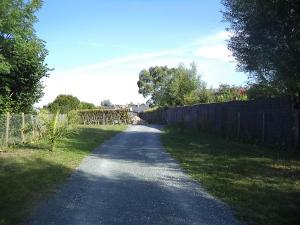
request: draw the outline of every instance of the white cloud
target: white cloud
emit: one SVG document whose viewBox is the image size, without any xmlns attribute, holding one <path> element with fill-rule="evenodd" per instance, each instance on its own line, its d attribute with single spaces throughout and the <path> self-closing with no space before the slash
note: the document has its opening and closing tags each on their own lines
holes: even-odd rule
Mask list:
<svg viewBox="0 0 300 225">
<path fill-rule="evenodd" d="M 233 61 L 234 59 L 232 56 L 232 54 L 228 49 L 226 44 L 226 40 L 228 40 L 231 34 L 230 32 L 226 31 L 221 31 L 211 35 L 210 35 L 195 42 L 194 44 L 196 48 L 195 55 L 202 58 L 217 60 Z"/>
<path fill-rule="evenodd" d="M 197 45 L 201 45 L 217 43 L 222 43 L 230 38 L 231 35 L 232 37 L 232 33 L 228 31 L 224 30 L 223 30 L 221 31 L 220 31 L 210 35 L 208 35 L 197 40 L 193 43 L 191 44 Z"/>
<path fill-rule="evenodd" d="M 110 99 L 113 103 L 120 104 L 128 103 L 131 101 L 136 102 L 145 102 L 144 98 L 138 94 L 138 86 L 137 88 L 138 75 L 141 70 L 153 66 L 162 66 L 166 65 L 170 67 L 177 66 L 180 62 L 188 64 L 194 61 L 198 66 L 199 73 L 203 74 L 202 78 L 206 81 L 208 85 L 216 87 L 219 83 L 242 84 L 246 79 L 246 75 L 235 72 L 235 63 L 229 62 L 233 60 L 226 46 L 225 40 L 230 33 L 223 31 L 200 39 L 186 46 L 170 50 L 133 54 L 104 61 L 91 65 L 77 68 L 67 71 L 53 71 L 50 76 L 44 80 L 45 87 L 44 91 L 45 95 L 41 101 L 36 106 L 41 106 L 53 101 L 58 94 L 71 94 L 78 97 L 82 101 L 92 102 L 98 106 L 103 99 Z"/>
<path fill-rule="evenodd" d="M 214 45 L 216 46 L 199 47 L 196 51 L 195 55 L 199 57 L 210 59 L 223 60 L 228 60 L 232 59 L 232 55 L 230 51 L 228 50 L 226 46 L 222 45 Z"/>
</svg>

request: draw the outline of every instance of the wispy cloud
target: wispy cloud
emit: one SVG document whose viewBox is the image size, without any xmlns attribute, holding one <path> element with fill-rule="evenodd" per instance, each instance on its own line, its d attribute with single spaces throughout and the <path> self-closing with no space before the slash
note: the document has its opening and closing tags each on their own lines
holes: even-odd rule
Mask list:
<svg viewBox="0 0 300 225">
<path fill-rule="evenodd" d="M 123 57 L 112 59 L 104 62 L 100 62 L 100 63 L 88 66 L 84 68 L 81 69 L 83 70 L 90 70 L 99 69 L 104 67 L 117 65 L 136 61 L 145 60 L 157 57 L 169 56 L 180 55 L 180 53 L 184 50 L 180 49 L 175 49 L 177 50 L 170 50 L 153 52 L 141 53 L 133 54 Z"/>
<path fill-rule="evenodd" d="M 198 71 L 203 74 L 202 78 L 207 82 L 209 86 L 216 86 L 220 83 L 226 83 L 239 84 L 245 81 L 246 75 L 235 72 L 235 63 L 229 63 L 233 60 L 230 53 L 226 46 L 226 40 L 230 34 L 224 31 L 221 31 L 186 44 L 173 49 L 151 52 L 137 53 L 111 59 L 87 66 L 80 66 L 71 70 L 65 71 L 53 71 L 48 79 L 44 79 L 45 89 L 45 96 L 37 106 L 41 106 L 50 102 L 59 94 L 71 94 L 77 96 L 82 100 L 98 104 L 104 99 L 110 98 L 113 103 L 123 104 L 131 101 L 136 102 L 145 102 L 144 98 L 138 94 L 138 88 L 136 84 L 138 80 L 138 75 L 141 70 L 155 65 L 160 66 L 166 65 L 170 67 L 176 66 L 181 62 L 187 64 L 194 61 L 198 66 Z"/>
<path fill-rule="evenodd" d="M 86 40 L 88 41 L 82 42 L 84 41 L 78 42 L 73 43 L 73 45 L 87 46 L 90 47 L 102 48 L 109 49 L 122 50 L 137 51 L 141 51 L 146 49 L 142 49 L 135 46 L 126 45 L 116 44 L 111 44 L 103 43 L 91 40 Z"/>
<path fill-rule="evenodd" d="M 192 53 L 195 57 L 199 57 L 203 59 L 221 60 L 228 61 L 234 61 L 233 56 L 232 58 L 232 53 L 228 50 L 226 41 L 230 38 L 231 34 L 230 32 L 226 31 L 220 31 L 215 33 L 201 38 L 185 46 L 186 49 L 192 51 Z"/>
</svg>

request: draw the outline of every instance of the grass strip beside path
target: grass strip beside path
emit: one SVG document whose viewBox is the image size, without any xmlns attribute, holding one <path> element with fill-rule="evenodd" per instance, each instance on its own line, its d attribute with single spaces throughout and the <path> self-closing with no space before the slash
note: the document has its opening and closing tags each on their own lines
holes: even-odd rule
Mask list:
<svg viewBox="0 0 300 225">
<path fill-rule="evenodd" d="M 249 145 L 228 141 L 223 138 L 193 130 L 181 132 L 175 128 L 166 128 L 162 136 L 163 143 L 169 153 L 180 162 L 182 168 L 196 180 L 200 182 L 211 194 L 221 199 L 233 208 L 238 218 L 251 224 L 270 225 L 291 225 L 300 224 L 300 156 L 295 154 Z"/>
<path fill-rule="evenodd" d="M 126 128 L 126 126 L 120 125 L 110 126 L 82 126 L 77 133 L 63 140 L 56 148 L 53 152 L 49 152 L 45 145 L 39 144 L 24 146 L 9 150 L 6 152 L 0 152 L 0 225 L 9 225 L 16 224 L 29 215 L 39 199 L 46 194 L 55 192 L 56 186 L 64 181 L 74 170 L 80 163 L 84 157 L 88 155 L 93 149 L 103 142 Z"/>
</svg>

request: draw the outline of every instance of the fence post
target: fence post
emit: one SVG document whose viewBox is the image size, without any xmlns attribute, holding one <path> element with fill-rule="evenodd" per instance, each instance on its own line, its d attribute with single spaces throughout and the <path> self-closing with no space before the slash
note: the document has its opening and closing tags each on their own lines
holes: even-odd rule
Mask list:
<svg viewBox="0 0 300 225">
<path fill-rule="evenodd" d="M 33 115 L 31 115 L 31 119 L 32 129 L 32 142 L 34 140 L 35 136 L 35 126 L 34 119 Z"/>
<path fill-rule="evenodd" d="M 299 144 L 300 146 L 299 140 L 299 136 L 300 126 L 299 128 L 300 122 L 299 118 L 300 116 L 300 111 L 298 111 L 296 110 L 294 114 L 294 147 L 293 145 L 294 149 L 297 149 L 297 147 L 300 147 Z"/>
<path fill-rule="evenodd" d="M 103 115 L 103 125 L 106 125 L 106 117 L 104 112 Z"/>
<path fill-rule="evenodd" d="M 22 143 L 25 143 L 25 137 L 24 133 L 25 127 L 25 116 L 23 112 L 21 114 L 22 119 L 21 128 L 21 137 Z"/>
<path fill-rule="evenodd" d="M 265 112 L 263 112 L 262 115 L 262 143 L 266 142 L 265 141 Z"/>
<path fill-rule="evenodd" d="M 240 112 L 238 112 L 237 115 L 237 135 L 239 139 L 240 137 Z"/>
<path fill-rule="evenodd" d="M 7 148 L 8 144 L 9 138 L 9 133 L 10 119 L 10 113 L 8 112 L 6 113 L 6 117 L 5 132 L 5 145 Z"/>
</svg>

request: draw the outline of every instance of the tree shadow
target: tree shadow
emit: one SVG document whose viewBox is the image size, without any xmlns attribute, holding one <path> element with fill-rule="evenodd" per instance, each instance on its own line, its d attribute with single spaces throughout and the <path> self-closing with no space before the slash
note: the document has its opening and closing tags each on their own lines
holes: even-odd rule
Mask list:
<svg viewBox="0 0 300 225">
<path fill-rule="evenodd" d="M 148 224 L 154 224 L 158 225 L 167 224 L 179 225 L 190 224 L 239 224 L 231 215 L 229 210 L 225 205 L 208 195 L 186 176 L 179 177 L 177 180 L 173 177 L 158 177 L 151 179 L 143 178 L 131 172 L 111 171 L 111 173 L 102 173 L 98 174 L 94 171 L 90 173 L 79 169 L 54 197 L 42 202 L 38 210 L 31 219 L 27 220 L 24 224 L 36 225 L 41 224 L 45 225 L 50 224 L 62 225 L 67 224 L 87 224 L 91 225 L 102 224 L 111 224 L 118 225 L 129 224 L 133 225 Z"/>
<path fill-rule="evenodd" d="M 55 191 L 56 184 L 61 183 L 71 172 L 70 168 L 67 168 L 57 164 L 50 163 L 49 161 L 38 158 L 33 159 L 29 158 L 25 158 L 20 161 L 12 157 L 6 157 L 4 158 L 0 157 L 0 224 L 3 225 L 15 224 L 31 213 L 31 209 L 40 198 L 43 195 L 47 193 L 51 193 Z"/>
<path fill-rule="evenodd" d="M 261 224 L 300 224 L 300 218 L 297 216 L 300 212 L 300 192 L 297 183 L 300 179 L 300 160 L 299 155 L 287 152 L 279 152 L 276 150 L 238 143 L 226 140 L 225 139 L 197 131 L 189 131 L 182 133 L 175 129 L 169 129 L 162 136 L 165 145 L 174 157 L 180 160 L 182 166 L 191 176 L 205 185 L 211 193 L 237 208 L 239 217 L 245 220 L 251 220 Z"/>
</svg>

